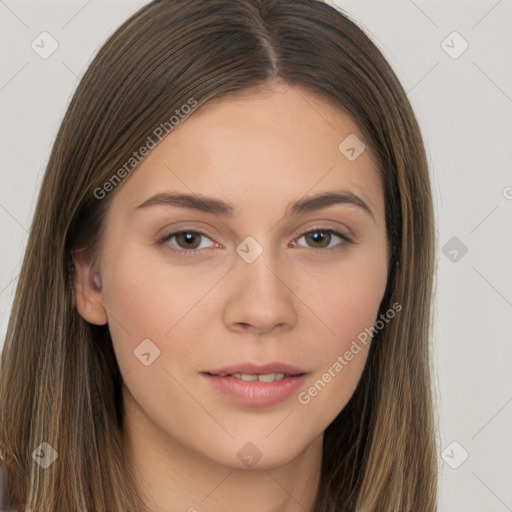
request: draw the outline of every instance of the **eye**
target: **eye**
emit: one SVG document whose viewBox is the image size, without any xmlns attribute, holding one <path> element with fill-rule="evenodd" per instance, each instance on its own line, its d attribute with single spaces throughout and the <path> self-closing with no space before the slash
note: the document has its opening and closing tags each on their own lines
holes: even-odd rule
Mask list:
<svg viewBox="0 0 512 512">
<path fill-rule="evenodd" d="M 347 236 L 332 229 L 316 228 L 314 229 L 302 234 L 298 239 L 305 238 L 306 242 L 312 243 L 313 247 L 306 245 L 306 246 L 298 244 L 294 241 L 293 244 L 294 247 L 309 247 L 313 249 L 323 250 L 324 252 L 328 252 L 340 250 L 346 243 L 352 243 L 352 240 Z M 337 244 L 331 245 L 331 243 L 337 238 L 343 241 Z M 296 233 L 296 235 L 300 235 L 300 233 Z"/>
<path fill-rule="evenodd" d="M 201 244 L 201 238 L 209 239 L 217 247 L 222 247 L 209 237 L 203 233 L 191 230 L 181 230 L 164 236 L 156 242 L 159 245 L 167 245 L 168 249 L 177 254 L 191 256 L 199 255 L 205 249 L 212 246 L 212 244 Z M 332 229 L 316 228 L 305 233 L 296 232 L 294 235 L 299 237 L 298 239 L 305 238 L 307 243 L 312 243 L 313 246 L 297 244 L 297 238 L 292 242 L 292 247 L 303 247 L 326 252 L 332 252 L 341 250 L 346 243 L 354 243 L 349 237 Z M 331 244 L 337 239 L 342 241 L 334 244 Z"/>
<path fill-rule="evenodd" d="M 207 248 L 203 245 L 201 248 L 200 237 L 203 237 L 212 240 L 208 236 L 200 232 L 183 230 L 184 231 L 175 232 L 165 236 L 159 240 L 159 244 L 169 243 L 170 249 L 173 252 L 190 255 L 194 255 L 202 251 L 202 249 Z M 175 244 L 170 243 L 174 238 Z"/>
</svg>

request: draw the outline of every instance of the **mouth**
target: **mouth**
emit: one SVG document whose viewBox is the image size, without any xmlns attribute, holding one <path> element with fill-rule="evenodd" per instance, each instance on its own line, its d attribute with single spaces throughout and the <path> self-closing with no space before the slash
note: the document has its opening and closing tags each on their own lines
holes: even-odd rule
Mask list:
<svg viewBox="0 0 512 512">
<path fill-rule="evenodd" d="M 232 372 L 230 373 L 222 371 L 218 373 L 214 372 L 202 372 L 206 375 L 214 377 L 232 377 L 245 382 L 254 382 L 256 381 L 264 383 L 269 383 L 282 380 L 287 378 L 298 377 L 306 374 L 306 372 L 301 372 L 287 373 L 279 371 L 275 372 L 260 373 L 258 372 Z"/>
<path fill-rule="evenodd" d="M 294 365 L 280 362 L 265 363 L 267 364 L 244 363 L 236 364 L 227 366 L 213 370 L 202 372 L 213 376 L 225 377 L 223 376 L 245 376 L 254 377 L 274 375 L 281 378 L 286 377 L 293 377 L 303 375 L 309 372 Z"/>
<path fill-rule="evenodd" d="M 273 405 L 286 400 L 302 385 L 309 372 L 292 365 L 281 363 L 272 363 L 264 365 L 257 365 L 249 363 L 230 366 L 201 373 L 209 384 L 223 397 L 242 405 L 257 406 L 264 406 Z"/>
<path fill-rule="evenodd" d="M 285 378 L 291 377 L 293 375 L 282 373 L 253 374 L 242 373 L 222 374 L 214 374 L 206 373 L 209 375 L 219 377 L 232 377 L 236 378 L 245 382 L 253 382 L 257 380 L 260 382 L 272 382 L 281 380 Z"/>
</svg>

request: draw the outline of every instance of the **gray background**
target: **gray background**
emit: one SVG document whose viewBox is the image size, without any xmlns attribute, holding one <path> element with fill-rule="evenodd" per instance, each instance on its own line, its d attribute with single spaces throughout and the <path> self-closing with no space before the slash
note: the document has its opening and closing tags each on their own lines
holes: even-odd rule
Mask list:
<svg viewBox="0 0 512 512">
<path fill-rule="evenodd" d="M 435 351 L 436 386 L 440 426 L 440 512 L 512 512 L 512 340 L 510 324 L 512 317 L 512 163 L 512 0 L 451 1 L 411 0 L 379 1 L 341 0 L 334 2 L 362 26 L 387 57 L 402 82 L 418 117 L 429 155 L 437 219 L 439 243 L 436 306 Z M 83 72 L 107 37 L 129 16 L 147 1 L 40 1 L 0 0 L 0 99 L 1 113 L 0 220 L 1 254 L 0 277 L 0 347 L 4 340 L 11 304 L 40 182 L 61 118 Z M 30 45 L 45 30 L 59 43 L 56 51 L 44 60 Z M 459 56 L 466 43 L 470 46 Z"/>
</svg>

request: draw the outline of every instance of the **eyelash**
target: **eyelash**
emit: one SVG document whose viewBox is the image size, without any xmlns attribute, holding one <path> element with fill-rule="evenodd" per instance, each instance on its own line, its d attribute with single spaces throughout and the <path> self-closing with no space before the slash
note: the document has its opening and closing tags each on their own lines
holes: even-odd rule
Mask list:
<svg viewBox="0 0 512 512">
<path fill-rule="evenodd" d="M 309 248 L 314 251 L 318 251 L 330 253 L 337 252 L 345 245 L 354 243 L 350 238 L 343 234 L 334 230 L 325 228 L 314 228 L 305 232 L 295 232 L 294 237 L 302 237 L 308 234 L 319 232 L 328 233 L 336 236 L 342 239 L 344 243 L 341 243 L 334 247 L 330 248 Z M 157 245 L 159 246 L 163 245 L 179 234 L 187 233 L 202 236 L 211 239 L 209 236 L 201 232 L 183 229 L 184 230 L 177 231 L 164 236 L 157 240 Z M 189 250 L 185 249 L 176 249 L 169 246 L 169 250 L 175 254 L 186 255 L 187 257 L 199 255 L 205 249 L 193 249 Z"/>
</svg>

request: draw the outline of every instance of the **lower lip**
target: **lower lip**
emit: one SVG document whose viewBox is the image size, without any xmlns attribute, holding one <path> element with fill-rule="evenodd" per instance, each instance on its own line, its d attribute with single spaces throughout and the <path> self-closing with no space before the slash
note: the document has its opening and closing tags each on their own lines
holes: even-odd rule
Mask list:
<svg viewBox="0 0 512 512">
<path fill-rule="evenodd" d="M 271 382 L 261 382 L 258 380 L 249 382 L 230 376 L 219 376 L 207 374 L 202 374 L 211 385 L 217 390 L 235 402 L 242 405 L 257 406 L 268 406 L 276 404 L 286 400 L 303 385 L 306 375 L 286 377 L 280 380 Z"/>
</svg>

